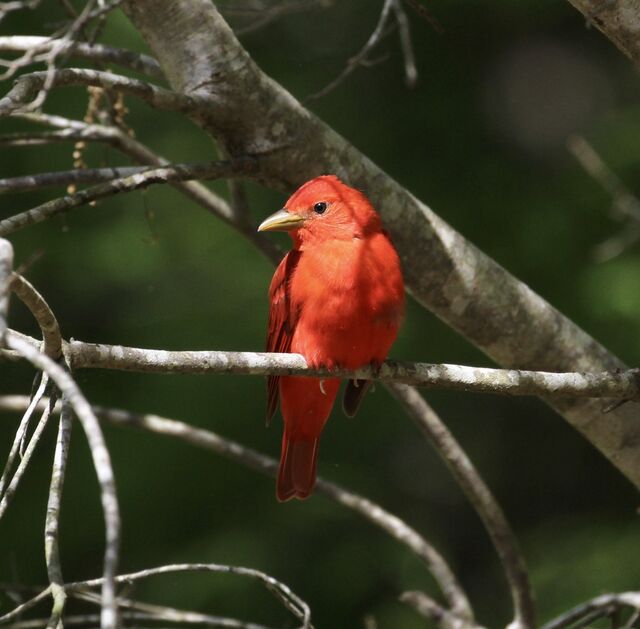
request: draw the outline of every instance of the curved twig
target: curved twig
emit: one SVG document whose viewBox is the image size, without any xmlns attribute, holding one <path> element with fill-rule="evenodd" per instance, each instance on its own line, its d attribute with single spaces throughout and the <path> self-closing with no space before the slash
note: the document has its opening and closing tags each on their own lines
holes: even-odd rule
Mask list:
<svg viewBox="0 0 640 629">
<path fill-rule="evenodd" d="M 444 559 L 434 547 L 417 532 L 396 516 L 369 500 L 322 479 L 317 479 L 317 491 L 362 516 L 408 548 L 424 562 L 441 589 L 453 613 L 471 620 L 473 616 L 467 596 Z M 95 413 L 102 419 L 114 424 L 137 428 L 181 440 L 214 453 L 269 476 L 276 475 L 278 465 L 277 461 L 243 445 L 220 436 L 214 432 L 194 427 L 183 422 L 150 414 L 139 414 L 123 410 L 94 406 Z M 28 402 L 27 396 L 0 396 L 0 410 L 20 412 Z M 0 617 L 0 623 L 4 621 L 4 617 Z"/>
<path fill-rule="evenodd" d="M 0 236 L 5 236 L 25 227 L 42 222 L 55 215 L 103 198 L 144 188 L 156 184 L 169 183 L 199 179 L 214 179 L 245 175 L 255 171 L 255 162 L 251 159 L 241 160 L 178 164 L 155 168 L 147 168 L 133 175 L 113 180 L 42 204 L 34 208 L 0 221 Z"/>
<path fill-rule="evenodd" d="M 211 100 L 205 96 L 180 94 L 152 84 L 109 72 L 78 68 L 55 69 L 51 74 L 46 71 L 29 73 L 16 78 L 13 87 L 5 97 L 0 100 L 0 117 L 25 109 L 29 109 L 45 85 L 47 78 L 51 76 L 51 88 L 70 86 L 94 86 L 121 92 L 139 98 L 153 107 L 162 110 L 193 114 L 204 113 Z"/>
<path fill-rule="evenodd" d="M 409 386 L 400 384 L 388 384 L 387 387 L 401 404 L 442 458 L 480 517 L 497 551 L 510 587 L 514 607 L 515 619 L 509 628 L 516 629 L 535 629 L 535 604 L 527 570 L 516 539 L 499 505 L 462 448 L 437 415 L 415 389 Z"/>
<path fill-rule="evenodd" d="M 114 629 L 117 624 L 115 596 L 115 581 L 118 559 L 120 532 L 120 518 L 112 466 L 99 423 L 88 402 L 71 376 L 65 370 L 43 353 L 15 334 L 8 334 L 6 340 L 8 347 L 20 353 L 37 368 L 48 374 L 69 402 L 82 425 L 88 440 L 96 472 L 101 489 L 101 500 L 104 513 L 106 534 L 106 543 L 104 563 L 104 582 L 102 588 L 102 596 L 101 625 L 102 629 Z"/>
<path fill-rule="evenodd" d="M 58 360 L 62 354 L 62 338 L 58 322 L 53 312 L 46 301 L 30 282 L 26 278 L 14 272 L 11 277 L 10 288 L 16 295 L 27 307 L 37 321 L 42 333 L 44 346 L 43 350 L 45 354 L 54 360 Z"/>
<path fill-rule="evenodd" d="M 577 606 L 554 619 L 544 624 L 540 629 L 562 629 L 570 626 L 579 621 L 584 619 L 593 612 L 598 611 L 602 613 L 596 617 L 600 617 L 607 609 L 612 608 L 619 609 L 625 607 L 630 607 L 640 611 L 640 592 L 625 592 L 616 594 L 607 594 L 599 596 Z"/>
<path fill-rule="evenodd" d="M 59 46 L 59 54 L 69 54 L 73 57 L 106 63 L 119 65 L 145 74 L 154 78 L 163 79 L 164 75 L 157 61 L 153 58 L 147 55 L 136 53 L 132 51 L 96 43 L 91 44 L 74 41 L 64 41 L 49 37 L 33 36 L 5 36 L 0 38 L 0 52 L 27 52 L 31 54 L 30 63 L 42 62 L 40 54 L 50 52 L 54 46 Z"/>
</svg>

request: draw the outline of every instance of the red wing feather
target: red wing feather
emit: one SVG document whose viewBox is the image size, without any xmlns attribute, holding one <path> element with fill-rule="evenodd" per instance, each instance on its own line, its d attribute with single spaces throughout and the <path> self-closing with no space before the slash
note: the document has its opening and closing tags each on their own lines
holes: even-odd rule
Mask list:
<svg viewBox="0 0 640 629">
<path fill-rule="evenodd" d="M 301 253 L 293 249 L 283 259 L 275 271 L 269 290 L 270 305 L 266 351 L 286 353 L 290 351 L 292 337 L 297 319 L 297 312 L 293 312 L 290 302 L 290 293 L 289 284 Z M 279 393 L 279 376 L 269 376 L 267 382 L 267 424 L 277 409 Z"/>
</svg>

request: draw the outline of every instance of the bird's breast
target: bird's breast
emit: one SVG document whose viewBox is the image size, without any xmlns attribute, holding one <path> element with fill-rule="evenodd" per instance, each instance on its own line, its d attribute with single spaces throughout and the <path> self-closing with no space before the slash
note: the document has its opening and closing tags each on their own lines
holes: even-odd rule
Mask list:
<svg viewBox="0 0 640 629">
<path fill-rule="evenodd" d="M 373 361 L 381 362 L 395 339 L 402 315 L 404 299 L 403 283 L 397 254 L 384 234 L 380 233 L 368 238 L 329 242 L 303 252 L 290 284 L 291 306 L 299 314 L 292 342 L 292 351 L 303 354 L 311 364 L 355 368 Z"/>
</svg>

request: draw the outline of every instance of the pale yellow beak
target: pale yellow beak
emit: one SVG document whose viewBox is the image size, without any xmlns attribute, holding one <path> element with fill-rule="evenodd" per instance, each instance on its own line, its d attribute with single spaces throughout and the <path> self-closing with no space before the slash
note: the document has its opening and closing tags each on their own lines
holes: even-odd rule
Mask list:
<svg viewBox="0 0 640 629">
<path fill-rule="evenodd" d="M 304 223 L 305 219 L 298 214 L 292 213 L 285 209 L 282 209 L 266 218 L 259 226 L 257 232 L 268 231 L 287 231 L 299 227 Z"/>
</svg>

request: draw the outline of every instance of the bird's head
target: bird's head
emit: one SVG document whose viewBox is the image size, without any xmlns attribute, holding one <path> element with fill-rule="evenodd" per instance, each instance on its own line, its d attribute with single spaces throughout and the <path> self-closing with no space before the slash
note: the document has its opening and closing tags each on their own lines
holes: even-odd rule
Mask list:
<svg viewBox="0 0 640 629">
<path fill-rule="evenodd" d="M 324 175 L 311 180 L 302 185 L 288 200 L 283 209 L 271 215 L 260 224 L 257 231 L 288 231 L 297 246 L 334 239 L 347 239 L 362 238 L 381 229 L 380 218 L 362 192 L 348 186 L 333 175 Z"/>
</svg>

